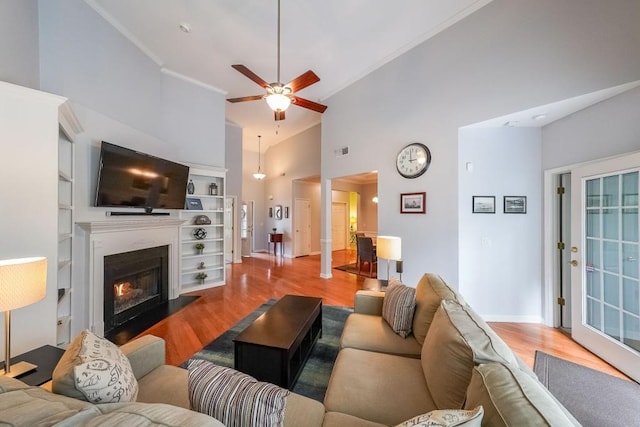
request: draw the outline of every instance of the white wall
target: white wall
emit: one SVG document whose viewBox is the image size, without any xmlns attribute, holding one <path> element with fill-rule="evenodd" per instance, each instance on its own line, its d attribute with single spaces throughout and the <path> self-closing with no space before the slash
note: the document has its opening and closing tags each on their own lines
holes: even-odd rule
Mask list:
<svg viewBox="0 0 640 427">
<path fill-rule="evenodd" d="M 640 88 L 636 88 L 567 117 L 545 126 L 542 131 L 543 147 L 542 164 L 544 169 L 550 169 L 634 151 L 640 150 Z"/>
<path fill-rule="evenodd" d="M 5 17 L 9 19 L 1 19 L 0 32 L 0 81 L 4 81 L 19 85 L 37 89 L 39 85 L 38 29 L 38 0 L 22 0 L 18 1 L 4 0 L 0 2 L 0 17 Z"/>
<path fill-rule="evenodd" d="M 635 2 L 616 0 L 608 2 L 574 0 L 558 1 L 495 0 L 463 20 L 328 99 L 322 123 L 323 239 L 330 239 L 330 210 L 329 193 L 325 190 L 328 180 L 365 171 L 379 170 L 379 231 L 403 237 L 404 281 L 414 284 L 425 271 L 437 272 L 455 288 L 459 283 L 458 212 L 468 206 L 458 206 L 458 129 L 473 123 L 640 79 L 640 9 Z M 405 145 L 414 141 L 424 142 L 431 150 L 434 159 L 428 172 L 418 179 L 408 180 L 397 175 L 394 164 L 396 153 Z M 400 215 L 398 207 L 399 193 L 427 191 L 427 215 Z M 322 277 L 330 276 L 329 245 L 323 246 Z M 335 159 L 332 150 L 346 145 L 351 147 L 350 156 Z M 496 302 L 485 314 L 502 313 L 500 303 Z"/>
<path fill-rule="evenodd" d="M 542 218 L 541 132 L 539 128 L 472 128 L 461 128 L 459 136 L 459 271 L 459 289 L 469 304 L 488 321 L 518 321 L 541 322 L 542 270 L 542 237 L 540 225 Z M 495 196 L 496 214 L 473 214 L 471 208 L 473 195 Z M 527 196 L 527 214 L 503 214 L 503 196 Z M 472 164 L 470 172 L 466 167 L 467 163 Z"/>
<path fill-rule="evenodd" d="M 241 262 L 241 243 L 240 230 L 241 210 L 243 179 L 243 161 L 242 138 L 242 128 L 232 124 L 228 123 L 225 126 L 225 164 L 227 169 L 226 178 L 226 194 L 229 196 L 235 196 L 236 200 L 236 222 L 239 226 L 234 228 L 234 262 Z"/>
<path fill-rule="evenodd" d="M 12 334 L 11 347 L 13 356 L 46 344 L 56 345 L 58 246 L 58 125 L 58 106 L 65 100 L 50 95 L 0 82 L 0 195 L 0 234 L 2 241 L 0 248 L 0 259 L 9 259 L 40 256 L 47 257 L 47 290 L 45 298 L 40 302 L 12 311 Z M 0 343 L 0 359 L 4 360 L 4 338 Z M 0 322 L 4 331 L 4 315 Z"/>
<path fill-rule="evenodd" d="M 292 224 L 295 206 L 293 191 L 293 181 L 298 179 L 316 176 L 320 175 L 320 166 L 318 161 L 320 154 L 321 126 L 316 125 L 268 149 L 262 157 L 262 169 L 267 175 L 263 183 L 265 200 L 263 210 L 259 212 L 265 223 L 256 232 L 256 242 L 266 242 L 267 234 L 275 227 L 278 232 L 284 233 L 284 253 L 286 257 L 293 257 L 293 241 Z M 289 218 L 278 219 L 267 217 L 267 209 L 276 205 L 288 206 L 290 211 Z M 257 152 L 256 161 L 249 160 L 251 173 L 257 171 Z M 255 179 L 250 178 L 254 183 L 249 185 L 259 186 Z"/>
</svg>

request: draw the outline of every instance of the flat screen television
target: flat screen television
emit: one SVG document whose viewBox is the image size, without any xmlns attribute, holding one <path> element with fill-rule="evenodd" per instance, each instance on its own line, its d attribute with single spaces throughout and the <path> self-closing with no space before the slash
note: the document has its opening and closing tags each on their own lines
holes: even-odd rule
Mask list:
<svg viewBox="0 0 640 427">
<path fill-rule="evenodd" d="M 148 214 L 154 209 L 184 209 L 189 167 L 184 165 L 103 141 L 101 145 L 101 149 L 95 203 L 96 207 L 143 207 Z"/>
</svg>

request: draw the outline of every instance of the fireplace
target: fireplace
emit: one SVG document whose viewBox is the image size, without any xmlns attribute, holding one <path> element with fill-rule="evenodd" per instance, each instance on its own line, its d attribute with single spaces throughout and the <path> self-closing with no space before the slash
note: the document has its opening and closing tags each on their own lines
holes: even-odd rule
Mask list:
<svg viewBox="0 0 640 427">
<path fill-rule="evenodd" d="M 104 330 L 105 334 L 120 325 L 168 301 L 168 275 L 169 247 L 167 245 L 104 256 Z"/>
</svg>

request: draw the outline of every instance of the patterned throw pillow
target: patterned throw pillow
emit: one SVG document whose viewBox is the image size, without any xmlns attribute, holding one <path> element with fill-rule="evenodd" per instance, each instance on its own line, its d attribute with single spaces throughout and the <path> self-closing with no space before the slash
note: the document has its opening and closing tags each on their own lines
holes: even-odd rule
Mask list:
<svg viewBox="0 0 640 427">
<path fill-rule="evenodd" d="M 382 311 L 382 317 L 398 335 L 405 338 L 411 333 L 415 303 L 415 288 L 404 285 L 397 279 L 391 279 L 388 286 L 384 297 Z"/>
<path fill-rule="evenodd" d="M 105 339 L 85 329 L 70 345 L 56 367 L 53 376 L 53 392 L 84 400 L 94 403 L 135 402 L 138 392 L 138 384 L 128 359 L 116 345 Z"/>
<path fill-rule="evenodd" d="M 240 427 L 263 426 L 283 426 L 286 401 L 289 391 L 270 383 L 261 382 L 250 376 L 230 368 L 218 366 L 208 361 L 196 359 L 191 359 L 188 364 L 188 387 L 191 409 L 211 416 L 228 426 Z"/>
<path fill-rule="evenodd" d="M 398 425 L 397 427 L 480 427 L 483 416 L 483 407 L 479 406 L 472 410 L 435 410 L 425 414 L 419 415 Z"/>
</svg>

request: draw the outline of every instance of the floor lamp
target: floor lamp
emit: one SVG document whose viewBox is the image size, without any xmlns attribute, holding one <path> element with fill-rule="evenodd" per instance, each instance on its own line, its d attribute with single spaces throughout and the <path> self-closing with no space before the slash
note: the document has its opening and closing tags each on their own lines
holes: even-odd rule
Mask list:
<svg viewBox="0 0 640 427">
<path fill-rule="evenodd" d="M 11 320 L 11 311 L 23 307 L 36 303 L 45 297 L 46 289 L 47 260 L 43 257 L 33 257 L 0 261 L 0 311 L 4 311 L 5 331 L 5 360 L 4 375 L 11 377 L 17 377 L 38 367 L 27 362 L 20 362 L 12 366 L 10 362 Z"/>
<path fill-rule="evenodd" d="M 392 236 L 378 236 L 376 240 L 376 257 L 388 260 L 387 261 L 387 283 L 390 275 L 390 260 L 401 260 L 401 238 Z"/>
</svg>

